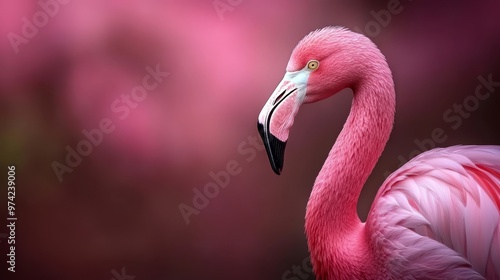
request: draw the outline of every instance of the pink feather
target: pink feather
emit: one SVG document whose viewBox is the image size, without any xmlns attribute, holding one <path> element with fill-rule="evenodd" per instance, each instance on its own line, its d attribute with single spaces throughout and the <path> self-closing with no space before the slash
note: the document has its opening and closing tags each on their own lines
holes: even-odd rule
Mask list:
<svg viewBox="0 0 500 280">
<path fill-rule="evenodd" d="M 377 195 L 366 224 L 368 230 L 375 236 L 394 236 L 390 241 L 392 252 L 398 252 L 392 261 L 403 276 L 409 274 L 427 279 L 456 279 L 454 275 L 460 275 L 461 279 L 483 279 L 471 271 L 465 274 L 464 270 L 474 270 L 488 279 L 498 279 L 500 275 L 500 206 L 498 199 L 500 188 L 500 146 L 456 146 L 447 148 L 431 150 L 416 157 L 387 178 Z M 422 244 L 421 248 L 412 244 Z M 412 259 L 406 263 L 404 259 Z"/>
</svg>

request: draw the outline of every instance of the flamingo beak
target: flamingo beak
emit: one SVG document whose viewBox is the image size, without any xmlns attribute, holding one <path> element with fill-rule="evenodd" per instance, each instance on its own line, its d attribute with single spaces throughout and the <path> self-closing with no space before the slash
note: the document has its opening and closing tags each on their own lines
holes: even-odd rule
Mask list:
<svg viewBox="0 0 500 280">
<path fill-rule="evenodd" d="M 264 143 L 269 160 L 273 171 L 278 175 L 280 175 L 283 167 L 284 159 L 284 154 L 286 146 L 286 141 L 282 141 L 277 138 L 269 132 L 269 123 L 263 125 L 259 121 L 257 124 L 259 133 Z M 268 126 L 266 130 L 265 125 Z"/>
<path fill-rule="evenodd" d="M 259 116 L 257 125 L 259 133 L 262 139 L 273 171 L 279 176 L 282 172 L 284 161 L 284 155 L 290 127 L 291 127 L 296 114 L 300 106 L 303 102 L 305 95 L 308 76 L 308 71 L 297 71 L 295 72 L 287 72 L 285 76 L 266 103 Z"/>
</svg>

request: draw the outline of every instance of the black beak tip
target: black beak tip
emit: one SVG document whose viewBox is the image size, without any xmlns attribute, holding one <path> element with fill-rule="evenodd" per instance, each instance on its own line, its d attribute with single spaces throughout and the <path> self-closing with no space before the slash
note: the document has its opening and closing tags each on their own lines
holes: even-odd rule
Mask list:
<svg viewBox="0 0 500 280">
<path fill-rule="evenodd" d="M 287 143 L 280 140 L 270 133 L 265 131 L 263 125 L 258 122 L 258 128 L 260 136 L 263 140 L 270 163 L 273 171 L 278 175 L 280 175 L 282 171 L 284 160 L 284 155 L 286 144 Z"/>
<path fill-rule="evenodd" d="M 281 175 L 282 170 L 283 169 L 279 168 L 273 166 L 272 168 L 275 173 L 275 174 L 280 175 Z"/>
</svg>

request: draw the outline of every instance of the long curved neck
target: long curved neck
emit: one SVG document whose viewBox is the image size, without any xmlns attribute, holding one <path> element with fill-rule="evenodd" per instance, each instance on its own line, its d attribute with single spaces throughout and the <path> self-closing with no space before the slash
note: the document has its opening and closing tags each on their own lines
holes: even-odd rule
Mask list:
<svg viewBox="0 0 500 280">
<path fill-rule="evenodd" d="M 395 100 L 394 87 L 390 71 L 385 61 L 381 61 L 376 75 L 366 76 L 351 86 L 354 95 L 350 114 L 342 130 L 330 152 L 316 180 L 307 206 L 306 217 L 306 231 L 313 264 L 319 279 L 328 279 L 332 274 L 348 268 L 353 272 L 367 270 L 367 263 L 371 253 L 365 240 L 364 227 L 357 214 L 357 202 L 363 186 L 374 167 L 388 140 L 393 125 L 395 106 Z"/>
</svg>

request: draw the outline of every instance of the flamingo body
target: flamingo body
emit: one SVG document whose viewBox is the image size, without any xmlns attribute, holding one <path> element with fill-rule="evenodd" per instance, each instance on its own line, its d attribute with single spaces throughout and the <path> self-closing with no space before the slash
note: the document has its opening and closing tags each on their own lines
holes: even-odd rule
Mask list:
<svg viewBox="0 0 500 280">
<path fill-rule="evenodd" d="M 393 278 L 406 279 L 442 279 L 500 279 L 500 273 L 500 150 L 500 146 L 455 146 L 447 148 L 431 150 L 416 157 L 387 178 L 377 195 L 366 223 L 366 230 L 372 238 L 372 245 L 381 257 L 385 258 L 385 262 Z"/>
<path fill-rule="evenodd" d="M 279 175 L 282 170 L 285 147 L 294 118 L 302 104 L 316 102 L 331 96 L 345 88 L 352 88 L 353 100 L 349 116 L 316 179 L 306 209 L 305 226 L 311 258 L 316 276 L 322 280 L 345 279 L 500 279 L 500 146 L 458 146 L 428 151 L 413 159 L 387 178 L 377 195 L 365 223 L 361 222 L 357 214 L 357 202 L 363 186 L 384 149 L 392 129 L 395 111 L 395 91 L 391 72 L 385 58 L 374 44 L 364 36 L 339 27 L 328 27 L 310 33 L 294 48 L 284 77 L 259 114 L 258 125 L 273 170 Z"/>
</svg>

